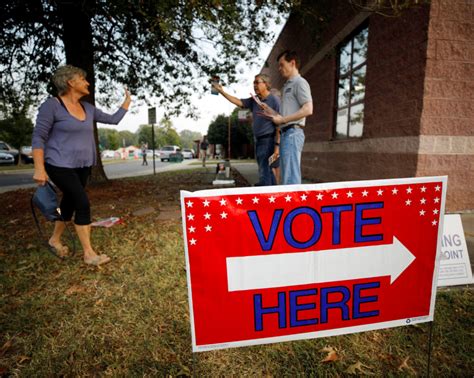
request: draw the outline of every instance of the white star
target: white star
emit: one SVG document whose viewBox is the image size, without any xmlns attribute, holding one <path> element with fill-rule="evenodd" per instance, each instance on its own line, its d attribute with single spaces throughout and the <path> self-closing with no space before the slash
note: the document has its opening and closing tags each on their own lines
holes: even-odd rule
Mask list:
<svg viewBox="0 0 474 378">
<path fill-rule="evenodd" d="M 227 213 L 225 212 L 223 212 L 220 214 L 221 218 L 222 219 L 227 219 Z"/>
<path fill-rule="evenodd" d="M 433 212 L 434 215 L 436 215 L 440 212 L 439 211 L 438 209 L 434 209 Z"/>
<path fill-rule="evenodd" d="M 190 244 L 192 245 L 196 245 L 197 240 L 193 238 L 193 239 L 190 240 Z"/>
<path fill-rule="evenodd" d="M 236 203 L 239 205 L 240 205 L 244 202 L 243 201 L 240 197 L 236 199 Z"/>
<path fill-rule="evenodd" d="M 226 201 L 223 197 L 219 202 L 220 202 L 221 206 L 225 206 L 226 205 Z"/>
<path fill-rule="evenodd" d="M 275 203 L 275 197 L 272 196 L 268 198 L 270 203 Z"/>
<path fill-rule="evenodd" d="M 377 192 L 378 197 L 379 196 L 382 196 L 383 192 L 382 188 L 381 190 L 380 188 Z"/>
<path fill-rule="evenodd" d="M 307 197 L 307 195 L 306 194 L 302 194 L 300 197 L 302 201 L 306 201 Z"/>
<path fill-rule="evenodd" d="M 435 220 L 434 221 L 433 219 L 432 224 L 434 227 L 437 223 L 437 221 Z"/>
<path fill-rule="evenodd" d="M 189 226 L 189 231 L 190 233 L 194 233 L 195 231 L 195 227 L 191 226 L 190 228 Z"/>
<path fill-rule="evenodd" d="M 426 199 L 424 198 L 423 197 L 420 201 L 421 204 L 425 204 L 426 203 Z"/>
<path fill-rule="evenodd" d="M 206 199 L 203 203 L 204 207 L 209 207 L 209 203 L 211 203 L 207 200 Z"/>
<path fill-rule="evenodd" d="M 290 195 L 287 195 L 285 198 L 286 202 L 290 202 L 292 198 Z"/>
<path fill-rule="evenodd" d="M 437 196 L 434 200 L 434 203 L 439 203 L 440 200 Z"/>
<path fill-rule="evenodd" d="M 194 215 L 193 214 L 189 214 L 188 216 L 188 220 L 194 220 Z"/>
<path fill-rule="evenodd" d="M 426 188 L 427 187 L 423 186 L 419 189 L 421 189 L 421 192 L 424 192 L 422 193 L 426 192 Z"/>
<path fill-rule="evenodd" d="M 441 188 L 438 184 L 435 188 L 435 191 L 440 191 Z"/>
<path fill-rule="evenodd" d="M 187 207 L 190 208 L 192 208 L 193 204 L 193 202 L 189 201 L 187 203 Z"/>
<path fill-rule="evenodd" d="M 323 198 L 323 194 L 319 193 L 317 195 L 317 199 L 320 200 L 324 199 Z"/>
<path fill-rule="evenodd" d="M 207 221 L 208 220 L 211 218 L 211 214 L 207 213 L 205 215 L 204 213 L 204 217 Z"/>
<path fill-rule="evenodd" d="M 421 215 L 419 216 L 424 216 L 425 214 L 425 210 L 420 210 L 419 214 Z"/>
<path fill-rule="evenodd" d="M 346 193 L 347 197 L 348 198 L 352 198 L 353 196 L 353 192 L 350 191 Z"/>
<path fill-rule="evenodd" d="M 397 188 L 393 188 L 395 189 L 392 189 L 392 194 L 395 195 L 398 193 L 398 189 Z"/>
<path fill-rule="evenodd" d="M 337 199 L 338 197 L 338 193 L 337 192 L 333 192 L 331 196 L 332 196 L 333 199 Z"/>
<path fill-rule="evenodd" d="M 412 188 L 410 187 L 409 186 L 406 190 L 406 191 L 409 195 L 412 191 Z"/>
<path fill-rule="evenodd" d="M 254 204 L 257 204 L 259 201 L 260 200 L 256 197 L 255 196 L 252 200 Z"/>
<path fill-rule="evenodd" d="M 407 206 L 411 205 L 411 201 L 412 202 L 409 198 L 408 200 L 405 201 L 407 202 L 405 202 Z"/>
<path fill-rule="evenodd" d="M 208 225 L 206 225 L 205 228 L 206 232 L 210 232 L 212 230 L 212 226 Z"/>
<path fill-rule="evenodd" d="M 363 197 L 367 197 L 368 193 L 367 189 L 366 191 L 365 189 L 362 193 Z"/>
</svg>

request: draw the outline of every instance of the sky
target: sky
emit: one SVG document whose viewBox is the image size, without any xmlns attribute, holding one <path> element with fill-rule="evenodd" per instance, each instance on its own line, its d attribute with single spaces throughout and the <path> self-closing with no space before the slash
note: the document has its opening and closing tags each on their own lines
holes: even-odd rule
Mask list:
<svg viewBox="0 0 474 378">
<path fill-rule="evenodd" d="M 193 103 L 199 110 L 201 117 L 197 120 L 183 117 L 171 118 L 174 127 L 179 132 L 185 129 L 206 134 L 209 125 L 218 114 L 230 114 L 235 107 L 221 95 L 212 95 L 210 90 L 199 99 L 197 95 Z M 240 67 L 244 73 L 238 75 L 239 79 L 237 83 L 223 88 L 229 93 L 239 98 L 245 98 L 250 97 L 250 92 L 253 92 L 253 80 L 255 75 L 258 74 L 270 52 L 284 25 L 284 22 L 279 25 L 274 24 L 270 29 L 275 34 L 274 39 L 271 43 L 262 46 L 261 53 L 258 59 L 258 64 L 250 68 L 242 61 Z M 148 124 L 148 107 L 145 103 L 136 107 L 132 101 L 131 109 L 117 127 L 113 127 L 119 131 L 126 130 L 133 132 L 137 131 L 140 125 Z M 159 104 L 155 104 L 157 111 L 157 122 L 163 117 L 163 112 L 160 108 Z"/>
</svg>

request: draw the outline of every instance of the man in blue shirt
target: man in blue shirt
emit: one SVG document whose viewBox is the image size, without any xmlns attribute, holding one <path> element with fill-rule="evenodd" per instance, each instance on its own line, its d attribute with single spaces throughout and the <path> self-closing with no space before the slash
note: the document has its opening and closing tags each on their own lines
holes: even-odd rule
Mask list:
<svg viewBox="0 0 474 378">
<path fill-rule="evenodd" d="M 275 177 L 269 164 L 269 158 L 274 154 L 279 155 L 279 145 L 275 125 L 271 120 L 261 114 L 262 109 L 258 102 L 260 102 L 279 113 L 280 109 L 280 102 L 278 98 L 270 92 L 271 86 L 270 78 L 264 74 L 256 74 L 253 84 L 257 98 L 252 97 L 240 99 L 225 92 L 220 84 L 213 82 L 213 87 L 229 101 L 237 106 L 251 110 L 253 117 L 253 129 L 256 159 L 258 164 L 259 182 L 254 185 L 258 186 L 276 185 Z"/>
</svg>

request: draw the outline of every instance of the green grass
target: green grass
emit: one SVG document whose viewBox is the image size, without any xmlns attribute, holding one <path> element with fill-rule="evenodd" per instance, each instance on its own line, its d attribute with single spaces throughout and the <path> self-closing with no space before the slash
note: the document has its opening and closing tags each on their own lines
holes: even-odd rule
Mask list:
<svg viewBox="0 0 474 378">
<path fill-rule="evenodd" d="M 208 168 L 166 173 L 123 180 L 113 180 L 110 184 L 89 188 L 94 217 L 121 216 L 125 222 L 108 229 L 93 229 L 93 243 L 97 250 L 109 254 L 114 260 L 102 268 L 85 267 L 79 255 L 62 262 L 50 255 L 37 240 L 28 209 L 31 189 L 5 193 L 0 198 L 0 214 L 5 221 L 0 233 L 0 375 L 23 376 L 92 376 L 101 375 L 124 376 L 348 376 L 352 374 L 364 376 L 426 376 L 428 344 L 431 324 L 423 324 L 321 339 L 307 340 L 192 354 L 181 220 L 161 221 L 157 219 L 160 209 L 179 208 L 179 189 L 196 190 L 212 187 L 213 169 Z M 473 290 L 469 286 L 459 289 L 438 291 L 431 358 L 431 376 L 472 376 L 474 372 L 473 321 Z M 138 217 L 132 215 L 133 211 L 149 206 L 155 207 L 157 212 Z M 322 349 L 328 346 L 335 350 L 337 359 L 331 362 L 322 362 L 328 354 Z M 241 178 L 236 177 L 237 185 L 247 185 Z"/>
</svg>

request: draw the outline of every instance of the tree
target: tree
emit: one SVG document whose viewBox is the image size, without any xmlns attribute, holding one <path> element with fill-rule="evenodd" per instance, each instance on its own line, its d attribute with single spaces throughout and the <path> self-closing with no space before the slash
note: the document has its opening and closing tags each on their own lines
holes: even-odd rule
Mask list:
<svg viewBox="0 0 474 378">
<path fill-rule="evenodd" d="M 209 143 L 214 144 L 219 144 L 227 146 L 228 142 L 228 117 L 223 114 L 220 114 L 211 122 L 208 128 L 207 136 Z"/>
<path fill-rule="evenodd" d="M 31 145 L 32 134 L 33 130 L 33 123 L 30 118 L 28 118 L 24 109 L 20 110 L 20 111 L 12 113 L 10 117 L 0 120 L 0 140 L 4 141 L 19 149 L 22 146 L 27 146 Z"/>
<path fill-rule="evenodd" d="M 119 141 L 121 145 L 125 144 L 127 146 L 134 145 L 138 145 L 137 136 L 136 134 L 126 130 L 124 131 L 119 131 L 118 134 Z"/>
<path fill-rule="evenodd" d="M 41 99 L 51 74 L 61 61 L 81 67 L 87 71 L 91 94 L 88 99 L 94 105 L 96 81 L 102 104 L 116 103 L 116 85 L 127 85 L 139 98 L 144 99 L 152 93 L 169 112 L 177 114 L 184 110 L 189 115 L 195 115 L 196 111 L 190 104 L 191 98 L 207 89 L 207 84 L 198 79 L 218 74 L 229 83 L 235 81 L 237 72 L 236 67 L 241 60 L 254 61 L 262 41 L 268 41 L 271 36 L 268 32 L 268 21 L 291 9 L 292 1 L 278 0 L 239 0 L 186 1 L 164 0 L 159 1 L 97 0 L 11 0 L 2 5 L 0 41 L 0 101 L 7 104 L 22 103 L 24 98 Z M 98 172 L 105 178 L 102 168 Z"/>
<path fill-rule="evenodd" d="M 151 150 L 152 146 L 152 130 L 150 125 L 140 125 L 139 128 L 136 133 L 137 136 L 136 136 L 138 143 L 146 143 Z"/>
<path fill-rule="evenodd" d="M 179 134 L 180 141 L 180 145 L 184 148 L 194 148 L 194 141 L 197 140 L 201 140 L 203 135 L 199 132 L 195 132 L 190 130 L 184 129 L 186 130 L 182 130 Z"/>
</svg>

